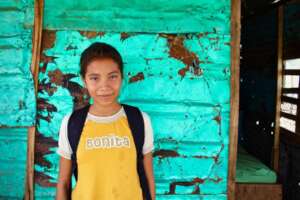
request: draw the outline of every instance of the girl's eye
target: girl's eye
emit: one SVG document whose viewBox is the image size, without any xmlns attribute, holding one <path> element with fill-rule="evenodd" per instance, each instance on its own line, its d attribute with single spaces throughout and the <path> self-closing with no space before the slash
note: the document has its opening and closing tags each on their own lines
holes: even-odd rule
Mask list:
<svg viewBox="0 0 300 200">
<path fill-rule="evenodd" d="M 118 76 L 116 75 L 112 75 L 108 78 L 112 79 L 116 79 Z"/>
<path fill-rule="evenodd" d="M 95 81 L 98 80 L 98 77 L 90 77 L 90 81 L 91 80 Z"/>
</svg>

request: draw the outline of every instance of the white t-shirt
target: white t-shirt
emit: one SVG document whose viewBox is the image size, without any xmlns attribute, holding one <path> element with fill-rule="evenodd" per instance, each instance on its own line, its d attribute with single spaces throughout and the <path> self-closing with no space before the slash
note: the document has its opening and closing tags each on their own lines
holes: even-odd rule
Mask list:
<svg viewBox="0 0 300 200">
<path fill-rule="evenodd" d="M 67 159 L 71 159 L 72 151 L 68 138 L 67 125 L 68 127 L 68 121 L 71 115 L 70 113 L 63 118 L 60 129 L 57 153 L 61 156 Z M 146 113 L 142 112 L 142 114 L 144 122 L 144 131 L 145 135 L 144 139 L 143 152 L 144 155 L 150 152 L 154 149 L 153 140 L 153 131 L 150 118 L 149 117 Z M 93 115 L 90 113 L 88 113 L 86 121 L 89 120 L 96 122 L 103 123 L 108 123 L 112 122 L 116 120 L 120 117 L 126 116 L 126 114 L 123 107 L 117 112 L 117 113 L 111 116 L 102 117 Z"/>
</svg>

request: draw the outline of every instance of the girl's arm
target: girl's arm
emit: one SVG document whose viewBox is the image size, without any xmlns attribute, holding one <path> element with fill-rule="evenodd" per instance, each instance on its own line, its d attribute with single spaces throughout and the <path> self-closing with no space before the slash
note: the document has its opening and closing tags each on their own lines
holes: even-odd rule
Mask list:
<svg viewBox="0 0 300 200">
<path fill-rule="evenodd" d="M 59 176 L 57 185 L 56 200 L 70 200 L 69 194 L 71 191 L 70 185 L 71 177 L 72 161 L 62 157 L 61 156 L 60 161 Z"/>
<path fill-rule="evenodd" d="M 150 192 L 152 199 L 153 200 L 155 200 L 155 185 L 153 171 L 153 166 L 152 162 L 153 158 L 152 159 L 152 154 L 151 152 L 146 154 L 145 153 L 143 162 L 144 166 L 145 172 L 148 182 Z"/>
</svg>

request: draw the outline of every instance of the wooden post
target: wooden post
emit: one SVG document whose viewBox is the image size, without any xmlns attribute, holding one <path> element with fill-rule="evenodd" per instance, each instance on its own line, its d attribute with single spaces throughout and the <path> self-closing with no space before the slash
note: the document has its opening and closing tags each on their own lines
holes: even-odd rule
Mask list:
<svg viewBox="0 0 300 200">
<path fill-rule="evenodd" d="M 228 179 L 228 200 L 235 200 L 235 180 L 236 170 L 237 152 L 238 132 L 239 110 L 239 95 L 240 87 L 239 89 L 240 73 L 240 66 L 239 68 L 240 60 L 240 37 L 241 21 L 240 23 L 241 15 L 241 4 L 240 0 L 231 0 L 231 88 L 230 97 L 231 95 L 230 104 L 230 133 L 229 156 Z"/>
<path fill-rule="evenodd" d="M 35 89 L 35 95 L 37 98 L 38 82 L 39 64 L 40 60 L 41 46 L 42 36 L 43 16 L 44 0 L 35 0 L 34 9 L 34 21 L 32 45 L 32 54 L 31 71 L 33 76 Z M 35 126 L 28 128 L 27 156 L 26 174 L 25 193 L 25 200 L 33 200 L 34 198 L 34 158 L 35 134 L 36 128 Z"/>
<path fill-rule="evenodd" d="M 273 168 L 277 173 L 279 169 L 279 147 L 280 141 L 279 143 L 280 135 L 280 121 L 281 101 L 282 90 L 283 80 L 282 82 L 283 74 L 283 20 L 284 6 L 282 5 L 278 7 L 278 30 L 277 51 L 277 84 L 276 105 L 275 126 L 274 142 L 273 149 Z"/>
<path fill-rule="evenodd" d="M 36 0 L 34 10 L 35 10 L 34 21 L 33 41 L 31 42 L 33 43 L 32 56 L 31 70 L 34 78 L 35 90 L 35 92 L 37 95 L 38 83 L 39 63 L 40 61 L 41 48 L 42 36 L 43 16 L 44 0 Z"/>
</svg>

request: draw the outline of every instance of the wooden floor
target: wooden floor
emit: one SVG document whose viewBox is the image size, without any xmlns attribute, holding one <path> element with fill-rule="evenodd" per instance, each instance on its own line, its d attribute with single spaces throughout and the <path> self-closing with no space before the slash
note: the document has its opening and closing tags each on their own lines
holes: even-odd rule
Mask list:
<svg viewBox="0 0 300 200">
<path fill-rule="evenodd" d="M 241 184 L 237 183 L 236 188 L 236 192 L 235 199 L 238 200 L 282 200 L 282 186 L 279 184 Z"/>
</svg>

